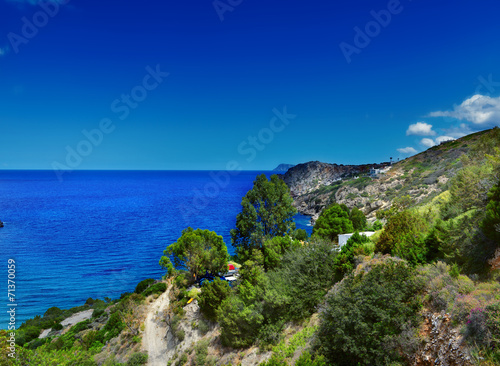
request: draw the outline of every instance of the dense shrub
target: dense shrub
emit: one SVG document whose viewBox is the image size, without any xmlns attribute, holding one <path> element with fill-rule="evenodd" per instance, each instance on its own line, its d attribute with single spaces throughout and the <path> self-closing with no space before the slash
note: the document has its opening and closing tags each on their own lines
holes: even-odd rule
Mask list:
<svg viewBox="0 0 500 366">
<path fill-rule="evenodd" d="M 385 254 L 391 254 L 405 259 L 414 264 L 421 263 L 425 263 L 427 259 L 428 250 L 425 244 L 425 240 L 426 223 L 420 215 L 411 211 L 405 210 L 392 215 L 389 219 L 375 246 L 375 251 Z"/>
<path fill-rule="evenodd" d="M 311 355 L 308 351 L 306 351 L 302 353 L 302 354 L 297 360 L 295 364 L 295 366 L 327 366 L 327 364 L 323 356 L 318 356 L 313 359 Z"/>
<path fill-rule="evenodd" d="M 472 165 L 462 168 L 450 182 L 450 199 L 442 210 L 442 215 L 444 219 L 454 218 L 462 213 L 474 209 L 485 207 L 488 199 L 488 192 L 493 185 L 493 181 L 491 181 L 491 171 L 489 167 L 485 165 Z"/>
<path fill-rule="evenodd" d="M 305 229 L 296 229 L 293 233 L 293 238 L 300 241 L 305 241 L 306 239 L 307 241 L 308 235 Z"/>
<path fill-rule="evenodd" d="M 372 228 L 373 230 L 377 231 L 382 229 L 383 227 L 383 223 L 378 220 L 377 220 L 373 223 Z"/>
<path fill-rule="evenodd" d="M 207 340 L 200 340 L 195 346 L 195 355 L 194 362 L 195 360 L 195 365 L 200 366 L 205 366 L 208 353 L 208 347 L 209 341 Z"/>
<path fill-rule="evenodd" d="M 177 338 L 179 342 L 182 342 L 185 338 L 185 332 L 182 328 L 178 327 L 174 332 L 175 337 Z"/>
<path fill-rule="evenodd" d="M 64 311 L 57 307 L 51 307 L 44 313 L 44 317 L 52 317 L 54 318 L 63 315 Z"/>
<path fill-rule="evenodd" d="M 187 288 L 190 284 L 194 282 L 194 280 L 190 273 L 186 271 L 177 271 L 176 275 L 174 279 L 174 284 L 179 288 Z"/>
<path fill-rule="evenodd" d="M 334 263 L 335 269 L 340 276 L 341 277 L 346 273 L 350 271 L 354 268 L 354 261 L 356 256 L 361 254 L 366 255 L 371 254 L 364 252 L 363 248 L 363 244 L 371 242 L 369 238 L 365 235 L 361 235 L 356 231 L 347 241 L 345 245 L 341 249 L 339 253 L 336 257 Z"/>
<path fill-rule="evenodd" d="M 307 326 L 288 338 L 284 338 L 276 345 L 272 347 L 272 354 L 268 361 L 262 364 L 263 366 L 288 365 L 293 364 L 292 360 L 297 350 L 301 348 L 304 349 L 317 329 L 317 326 Z M 309 357 L 305 356 L 302 361 L 305 362 L 311 362 L 311 356 L 306 350 L 303 354 L 308 354 Z M 315 357 L 317 362 L 325 359 L 321 356 Z M 318 363 L 321 365 L 325 363 Z M 314 363 L 310 365 L 316 365 Z"/>
<path fill-rule="evenodd" d="M 255 262 L 246 262 L 240 271 L 240 283 L 235 292 L 222 303 L 217 313 L 221 329 L 221 338 L 224 344 L 234 347 L 245 347 L 250 345 L 258 339 L 260 344 L 274 344 L 280 340 L 283 327 L 286 321 L 303 319 L 315 312 L 318 305 L 323 299 L 327 291 L 334 283 L 334 262 L 337 252 L 330 242 L 315 238 L 310 243 L 285 253 L 278 268 L 265 272 L 262 267 Z"/>
<path fill-rule="evenodd" d="M 0 364 L 5 365 L 41 365 L 74 366 L 97 366 L 97 362 L 93 361 L 93 356 L 91 352 L 85 350 L 78 346 L 73 347 L 70 351 L 66 350 L 49 350 L 51 343 L 46 343 L 34 350 L 23 347 L 17 347 L 16 352 L 16 357 L 15 361 L 11 360 L 7 360 L 3 363 L 4 354 L 0 355 Z M 5 344 L 4 340 L 0 334 L 0 344 Z"/>
<path fill-rule="evenodd" d="M 90 320 L 85 320 L 76 324 L 70 328 L 70 332 L 75 333 L 81 332 L 82 331 L 88 329 L 88 328 L 90 324 Z"/>
<path fill-rule="evenodd" d="M 289 236 L 277 236 L 264 242 L 262 250 L 264 258 L 264 268 L 267 270 L 278 267 L 280 265 L 282 256 L 288 251 L 292 250 L 301 246 L 300 240 L 293 239 Z"/>
<path fill-rule="evenodd" d="M 334 204 L 322 212 L 315 224 L 313 228 L 313 235 L 325 239 L 332 241 L 338 241 L 338 234 L 350 233 L 354 231 L 352 223 L 349 218 L 349 214 L 338 204 Z"/>
<path fill-rule="evenodd" d="M 143 280 L 137 284 L 137 285 L 134 292 L 137 294 L 140 294 L 145 290 L 151 285 L 155 283 L 155 280 L 151 278 L 150 278 Z"/>
<path fill-rule="evenodd" d="M 137 366 L 142 365 L 147 363 L 148 359 L 148 355 L 143 353 L 141 353 L 137 352 L 139 353 L 134 353 L 129 359 L 126 364 L 126 366 Z"/>
<path fill-rule="evenodd" d="M 122 320 L 119 312 L 114 312 L 109 318 L 106 324 L 98 333 L 95 340 L 100 342 L 104 344 L 111 339 L 117 337 L 125 327 L 125 325 Z"/>
<path fill-rule="evenodd" d="M 237 292 L 233 294 L 223 301 L 217 312 L 217 315 L 221 329 L 221 340 L 224 345 L 236 348 L 246 347 L 252 344 L 258 337 L 259 331 L 265 320 L 263 313 L 264 309 L 263 299 L 268 280 L 262 267 L 254 262 L 246 261 L 240 270 L 240 283 L 237 288 Z"/>
<path fill-rule="evenodd" d="M 316 306 L 322 301 L 327 291 L 334 283 L 334 269 L 337 252 L 328 241 L 320 240 L 314 240 L 309 244 L 298 248 L 284 255 L 280 268 L 268 272 L 269 284 L 265 295 L 266 305 L 271 319 L 303 319 L 316 311 Z"/>
<path fill-rule="evenodd" d="M 102 316 L 104 313 L 105 315 L 105 310 L 103 309 L 95 309 L 92 314 L 93 319 L 94 318 L 98 318 Z"/>
<path fill-rule="evenodd" d="M 162 293 L 166 291 L 167 287 L 165 283 L 161 282 L 153 285 L 146 289 L 142 294 L 142 295 L 146 297 L 153 294 L 157 294 Z"/>
<path fill-rule="evenodd" d="M 371 268 L 368 272 L 362 271 L 348 275 L 341 283 L 337 284 L 327 298 L 326 306 L 321 315 L 321 325 L 317 334 L 319 351 L 326 357 L 331 365 L 367 365 L 374 364 L 378 365 L 387 364 L 400 358 L 398 351 L 402 348 L 398 343 L 401 333 L 410 326 L 414 326 L 418 323 L 417 315 L 421 305 L 419 298 L 419 294 L 423 288 L 423 284 L 416 275 L 415 271 L 406 262 L 389 259 L 382 262 L 376 262 L 364 268 Z"/>
<path fill-rule="evenodd" d="M 202 286 L 198 301 L 201 311 L 206 318 L 215 321 L 217 318 L 217 310 L 222 302 L 230 295 L 231 289 L 228 283 L 217 278 L 212 282 L 205 282 Z"/>
<path fill-rule="evenodd" d="M 451 313 L 452 317 L 455 322 L 459 322 L 464 321 L 471 308 L 465 307 L 461 304 L 457 306 L 463 300 L 474 290 L 474 282 L 467 277 L 459 274 L 455 277 L 454 270 L 455 266 L 446 265 L 444 262 L 439 262 L 419 268 L 419 272 L 426 284 L 426 289 L 425 304 L 434 312 L 446 311 Z"/>
<path fill-rule="evenodd" d="M 361 231 L 365 229 L 367 225 L 367 221 L 366 217 L 363 212 L 356 207 L 353 207 L 351 211 L 350 210 L 349 218 L 352 222 L 353 228 L 356 231 Z"/>
<path fill-rule="evenodd" d="M 238 348 L 250 346 L 258 337 L 259 331 L 264 319 L 261 311 L 262 307 L 257 303 L 247 305 L 239 296 L 231 296 L 223 302 L 219 310 L 218 316 L 221 329 L 221 340 L 223 345 L 230 346 L 234 348 Z"/>
<path fill-rule="evenodd" d="M 487 239 L 479 228 L 486 212 L 482 210 L 473 209 L 446 221 L 438 220 L 425 240 L 427 248 L 438 246 L 439 257 L 443 258 L 448 263 L 456 263 L 462 272 L 469 274 L 477 273 L 475 274 L 487 275 L 488 269 L 487 260 L 493 256 L 497 245 L 494 241 Z"/>
<path fill-rule="evenodd" d="M 205 335 L 209 330 L 210 329 L 208 324 L 202 319 L 200 319 L 198 323 L 198 328 L 202 335 Z"/>
<path fill-rule="evenodd" d="M 496 247 L 500 247 L 500 180 L 491 190 L 488 195 L 489 199 L 489 202 L 486 208 L 486 212 L 485 217 L 481 225 L 484 232 L 488 238 L 496 243 Z"/>
</svg>

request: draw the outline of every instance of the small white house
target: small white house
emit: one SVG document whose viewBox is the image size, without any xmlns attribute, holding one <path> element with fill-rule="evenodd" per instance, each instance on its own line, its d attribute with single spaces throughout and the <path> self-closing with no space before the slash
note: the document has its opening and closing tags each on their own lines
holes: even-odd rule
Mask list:
<svg viewBox="0 0 500 366">
<path fill-rule="evenodd" d="M 386 166 L 386 167 L 378 169 L 374 168 L 371 168 L 369 172 L 369 176 L 376 178 L 377 177 L 381 175 L 385 174 L 390 170 L 391 166 Z"/>
<path fill-rule="evenodd" d="M 338 235 L 338 242 L 340 247 L 341 247 L 346 244 L 348 240 L 353 234 L 354 233 L 349 233 L 351 234 L 342 234 Z M 364 235 L 368 237 L 369 237 L 376 233 L 374 232 L 369 231 L 365 232 L 359 232 L 360 235 Z"/>
</svg>

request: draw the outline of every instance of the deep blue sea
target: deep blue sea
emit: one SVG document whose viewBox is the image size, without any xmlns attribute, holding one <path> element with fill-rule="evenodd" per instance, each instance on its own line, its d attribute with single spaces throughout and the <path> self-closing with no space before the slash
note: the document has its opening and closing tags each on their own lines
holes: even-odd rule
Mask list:
<svg viewBox="0 0 500 366">
<path fill-rule="evenodd" d="M 83 304 L 87 298 L 119 297 L 122 292 L 133 291 L 138 282 L 148 277 L 159 278 L 165 273 L 158 264 L 162 251 L 180 236 L 182 230 L 188 226 L 212 230 L 223 236 L 229 251 L 233 255 L 229 232 L 235 225 L 235 219 L 241 208 L 240 203 L 246 192 L 252 188 L 253 181 L 258 174 L 264 173 L 269 177 L 273 172 L 258 172 L 242 171 L 228 179 L 216 178 L 229 176 L 224 172 L 192 171 L 77 171 L 64 175 L 64 180 L 60 182 L 52 171 L 0 171 L 0 218 L 6 226 L 0 229 L 0 263 L 2 280 L 0 310 L 0 329 L 7 328 L 7 261 L 11 258 L 16 261 L 16 293 L 17 304 L 16 325 L 36 315 L 42 315 L 51 306 L 67 308 Z M 308 217 L 296 215 L 297 226 L 311 232 Z"/>
</svg>

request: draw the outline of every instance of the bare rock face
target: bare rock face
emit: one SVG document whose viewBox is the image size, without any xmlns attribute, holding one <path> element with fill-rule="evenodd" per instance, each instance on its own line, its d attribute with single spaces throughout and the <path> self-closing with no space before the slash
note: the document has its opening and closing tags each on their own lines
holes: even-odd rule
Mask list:
<svg viewBox="0 0 500 366">
<path fill-rule="evenodd" d="M 297 165 L 280 176 L 290 189 L 296 207 L 300 213 L 311 216 L 313 221 L 318 218 L 322 210 L 327 206 L 333 203 L 345 204 L 348 208 L 357 207 L 367 215 L 368 220 L 375 220 L 377 210 L 388 208 L 396 197 L 409 195 L 414 203 L 433 198 L 445 190 L 447 181 L 453 177 L 461 168 L 458 160 L 473 147 L 477 145 L 485 135 L 496 133 L 494 129 L 480 132 L 453 141 L 449 141 L 433 147 L 419 154 L 397 162 L 393 164 L 388 163 L 357 165 L 348 165 L 323 163 L 315 161 Z M 371 168 L 384 170 L 375 176 L 368 174 Z M 499 266 L 496 261 L 492 266 Z"/>
<path fill-rule="evenodd" d="M 427 339 L 420 350 L 416 353 L 413 366 L 468 366 L 473 364 L 470 358 L 466 352 L 462 343 L 462 338 L 457 329 L 452 328 L 450 314 L 440 313 L 425 313 L 425 321 L 422 330 L 422 335 Z"/>
<path fill-rule="evenodd" d="M 290 189 L 293 197 L 305 194 L 320 188 L 320 187 L 330 185 L 335 182 L 347 177 L 362 173 L 367 173 L 373 167 L 378 168 L 382 166 L 381 164 L 349 165 L 341 165 L 325 163 L 316 161 L 300 164 L 291 168 L 281 177 Z"/>
<path fill-rule="evenodd" d="M 490 267 L 494 270 L 500 269 L 500 248 L 498 249 L 497 249 L 493 258 L 488 261 L 488 263 L 492 266 Z"/>
</svg>

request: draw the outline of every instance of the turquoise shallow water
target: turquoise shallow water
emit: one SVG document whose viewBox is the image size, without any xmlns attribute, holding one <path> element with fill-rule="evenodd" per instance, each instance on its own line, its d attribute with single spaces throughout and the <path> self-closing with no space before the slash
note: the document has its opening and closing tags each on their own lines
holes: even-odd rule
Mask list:
<svg viewBox="0 0 500 366">
<path fill-rule="evenodd" d="M 0 263 L 4 269 L 0 273 L 5 279 L 3 289 L 7 298 L 7 260 L 12 257 L 16 262 L 16 296 L 18 305 L 16 322 L 18 326 L 26 319 L 45 312 L 51 306 L 66 308 L 83 304 L 87 298 L 117 297 L 125 291 L 132 291 L 139 281 L 148 277 L 159 278 L 164 273 L 157 263 L 164 248 L 179 237 L 186 226 L 213 230 L 224 237 L 230 253 L 235 253 L 230 243 L 229 230 L 235 226 L 235 218 L 240 209 L 241 198 L 251 187 L 256 175 L 262 172 L 240 172 L 228 179 L 224 172 L 190 171 L 78 171 L 66 175 L 61 183 L 52 171 L 0 171 L 0 219 L 5 222 L 5 227 L 0 229 Z M 308 217 L 296 215 L 297 226 L 311 232 Z M 7 327 L 7 313 L 1 309 L 0 305 L 0 329 Z M 263 172 L 269 177 L 271 172 Z M 7 311 L 7 300 L 4 306 Z"/>
</svg>

